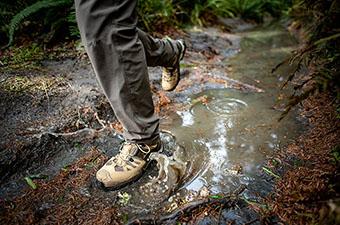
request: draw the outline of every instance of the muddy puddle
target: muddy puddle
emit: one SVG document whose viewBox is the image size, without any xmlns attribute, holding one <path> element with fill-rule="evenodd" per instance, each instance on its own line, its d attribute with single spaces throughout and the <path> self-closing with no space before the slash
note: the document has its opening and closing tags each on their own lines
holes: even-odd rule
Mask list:
<svg viewBox="0 0 340 225">
<path fill-rule="evenodd" d="M 89 202 L 82 207 L 88 207 L 92 201 L 101 209 L 106 203 L 117 207 L 118 215 L 125 222 L 147 217 L 155 220 L 178 209 L 182 205 L 222 193 L 228 195 L 243 186 L 243 190 L 240 196 L 245 201 L 232 208 L 227 208 L 221 211 L 219 220 L 222 224 L 233 221 L 237 224 L 243 224 L 256 219 L 257 215 L 244 202 L 258 202 L 271 191 L 275 177 L 263 165 L 269 159 L 275 160 L 275 152 L 294 139 L 301 132 L 303 125 L 295 112 L 291 113 L 279 123 L 278 119 L 282 112 L 282 101 L 286 93 L 280 89 L 290 71 L 290 67 L 282 67 L 275 74 L 270 73 L 273 67 L 289 56 L 290 51 L 296 47 L 296 43 L 284 28 L 277 24 L 232 34 L 228 34 L 213 28 L 196 29 L 188 30 L 185 38 L 189 45 L 187 55 L 182 63 L 183 73 L 182 79 L 175 92 L 167 93 L 160 90 L 160 68 L 150 68 L 150 77 L 156 108 L 161 117 L 161 137 L 164 143 L 164 152 L 150 156 L 155 160 L 144 176 L 136 182 L 120 190 L 112 191 L 104 191 L 94 179 L 95 169 L 103 163 L 103 157 L 107 158 L 116 154 L 122 139 L 114 128 L 115 119 L 109 106 L 97 85 L 91 69 L 88 63 L 76 66 L 73 61 L 62 63 L 46 63 L 46 67 L 61 74 L 65 82 L 60 86 L 63 96 L 51 96 L 47 99 L 52 108 L 59 108 L 60 112 L 41 119 L 48 122 L 29 128 L 31 133 L 16 137 L 27 140 L 18 151 L 4 137 L 1 154 L 6 155 L 6 150 L 12 152 L 10 157 L 2 158 L 2 168 L 14 166 L 19 170 L 7 172 L 1 171 L 2 175 L 6 175 L 1 185 L 0 200 L 9 201 L 29 190 L 24 178 L 31 175 L 43 174 L 48 176 L 44 183 L 53 185 L 55 175 L 68 171 L 76 160 L 81 159 L 92 152 L 99 155 L 87 162 L 79 173 L 89 173 L 85 181 L 77 185 L 73 177 L 67 178 L 77 186 L 71 190 Z M 59 209 L 62 204 L 41 200 L 34 208 L 49 206 L 45 211 L 52 212 L 55 207 Z M 208 216 L 201 224 L 210 224 L 213 218 Z M 46 215 L 41 221 L 48 222 Z M 169 225 L 175 221 L 168 220 Z M 4 122 L 7 117 L 4 112 Z"/>
<path fill-rule="evenodd" d="M 302 132 L 303 124 L 294 111 L 280 122 L 278 120 L 282 112 L 282 99 L 289 89 L 281 90 L 282 85 L 290 71 L 289 67 L 281 68 L 277 73 L 271 74 L 272 68 L 287 57 L 296 44 L 295 40 L 283 29 L 275 26 L 255 29 L 237 34 L 242 37 L 239 50 L 235 49 L 235 53 L 240 52 L 229 58 L 222 58 L 222 62 L 229 67 L 229 71 L 207 67 L 206 75 L 213 77 L 221 77 L 226 76 L 232 79 L 225 82 L 207 85 L 199 91 L 193 90 L 192 86 L 185 92 L 191 92 L 191 95 L 187 95 L 183 109 L 174 111 L 162 120 L 162 129 L 167 130 L 176 137 L 176 144 L 182 146 L 186 154 L 180 155 L 180 161 L 185 163 L 185 172 L 181 178 L 181 183 L 176 182 L 169 184 L 174 186 L 175 193 L 169 198 L 163 202 L 164 209 L 170 211 L 181 205 L 200 198 L 221 193 L 232 193 L 242 186 L 246 187 L 241 195 L 243 200 L 255 203 L 271 191 L 276 174 L 272 175 L 264 165 L 264 161 L 271 160 L 275 161 L 275 153 Z M 233 216 L 238 219 L 237 225 L 248 221 L 242 219 L 242 210 L 225 210 L 226 221 L 231 220 Z M 147 195 L 139 195 L 139 199 L 143 204 Z M 233 81 L 242 81 L 239 86 Z M 237 87 L 227 86 L 231 83 Z M 135 212 L 139 212 L 137 206 Z"/>
<path fill-rule="evenodd" d="M 227 65 L 231 65 L 232 71 L 226 74 L 230 78 L 242 81 L 247 84 L 253 85 L 261 90 L 261 92 L 254 90 L 237 90 L 229 88 L 207 89 L 195 95 L 188 97 L 189 105 L 185 111 L 178 111 L 170 116 L 171 123 L 164 122 L 166 129 L 171 130 L 188 151 L 191 157 L 196 157 L 195 161 L 203 163 L 199 167 L 206 167 L 197 178 L 183 187 L 189 190 L 198 190 L 206 185 L 214 193 L 231 191 L 241 183 L 248 184 L 252 181 L 256 182 L 256 175 L 260 174 L 264 160 L 274 156 L 276 150 L 284 146 L 301 132 L 303 126 L 294 111 L 281 122 L 278 122 L 281 112 L 278 107 L 282 104 L 281 98 L 288 92 L 280 89 L 290 68 L 283 68 L 276 74 L 271 74 L 271 69 L 279 62 L 286 58 L 295 45 L 294 39 L 282 29 L 270 27 L 272 28 L 261 28 L 239 34 L 242 38 L 240 52 L 230 59 L 225 60 Z"/>
</svg>

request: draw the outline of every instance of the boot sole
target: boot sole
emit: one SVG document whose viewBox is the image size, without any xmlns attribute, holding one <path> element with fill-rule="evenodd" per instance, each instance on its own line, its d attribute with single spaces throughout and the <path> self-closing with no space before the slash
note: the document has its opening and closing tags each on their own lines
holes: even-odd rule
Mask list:
<svg viewBox="0 0 340 225">
<path fill-rule="evenodd" d="M 180 79 L 180 62 L 184 57 L 186 51 L 186 47 L 187 48 L 185 43 L 183 39 L 182 43 L 182 47 L 184 48 L 183 52 L 179 58 L 178 63 L 178 71 L 179 73 L 177 81 L 173 88 L 166 90 L 164 90 L 169 92 L 172 91 L 176 88 L 179 83 Z"/>
</svg>

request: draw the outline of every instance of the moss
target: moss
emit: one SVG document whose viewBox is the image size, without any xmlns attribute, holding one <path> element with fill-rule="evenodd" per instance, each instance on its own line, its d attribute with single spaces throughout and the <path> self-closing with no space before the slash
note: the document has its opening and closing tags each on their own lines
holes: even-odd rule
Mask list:
<svg viewBox="0 0 340 225">
<path fill-rule="evenodd" d="M 0 88 L 3 90 L 14 93 L 31 93 L 31 94 L 39 92 L 47 92 L 52 88 L 58 85 L 63 82 L 63 78 L 56 78 L 46 75 L 42 76 L 33 77 L 21 76 L 16 76 L 8 78 L 2 82 L 0 84 Z"/>
<path fill-rule="evenodd" d="M 35 43 L 33 43 L 29 45 L 25 45 L 18 47 L 19 46 L 14 46 L 10 48 L 5 51 L 1 60 L 1 63 L 4 68 L 5 66 L 5 70 L 9 71 L 20 68 L 23 69 L 37 69 L 40 65 L 40 61 L 44 59 L 45 55 L 43 48 L 39 45 Z"/>
</svg>

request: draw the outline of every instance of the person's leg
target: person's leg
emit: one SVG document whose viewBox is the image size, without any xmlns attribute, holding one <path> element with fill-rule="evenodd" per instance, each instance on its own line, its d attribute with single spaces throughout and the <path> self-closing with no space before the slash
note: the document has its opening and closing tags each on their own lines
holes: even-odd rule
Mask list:
<svg viewBox="0 0 340 225">
<path fill-rule="evenodd" d="M 82 39 L 98 80 L 114 111 L 117 118 L 122 124 L 124 128 L 124 137 L 126 141 L 122 146 L 119 154 L 107 161 L 103 167 L 97 172 L 96 177 L 104 186 L 118 188 L 136 179 L 142 172 L 146 166 L 148 157 L 152 151 L 158 151 L 161 147 L 161 143 L 159 137 L 159 120 L 154 111 L 154 107 L 148 77 L 146 57 L 143 46 L 138 36 L 138 32 L 136 27 L 137 19 L 136 11 L 135 11 L 137 0 L 75 0 L 76 11 L 78 25 L 81 33 Z"/>
<path fill-rule="evenodd" d="M 143 45 L 146 56 L 148 66 L 163 66 L 162 78 L 162 82 L 161 82 L 163 90 L 170 91 L 175 89 L 180 79 L 180 65 L 179 63 L 185 54 L 186 46 L 183 40 L 179 40 L 175 41 L 168 38 L 166 39 L 159 39 L 155 38 L 139 29 L 138 30 L 138 34 L 141 41 Z"/>
<path fill-rule="evenodd" d="M 147 65 L 151 67 L 160 66 L 165 67 L 172 66 L 173 62 L 176 58 L 176 57 L 179 53 L 179 50 L 177 44 L 176 46 L 176 41 L 175 41 L 168 39 L 161 39 L 155 38 L 140 29 L 137 28 L 138 32 L 139 39 L 140 39 L 143 45 L 146 56 L 147 61 Z"/>
<path fill-rule="evenodd" d="M 154 113 L 154 107 L 148 78 L 147 65 L 144 48 L 139 38 L 138 31 L 136 27 L 137 19 L 136 10 L 136 0 L 125 0 L 121 1 L 107 0 L 75 0 L 78 24 L 84 44 L 98 79 L 115 113 L 117 118 L 122 124 L 124 128 L 124 136 L 127 141 L 136 142 L 144 142 L 158 137 L 159 133 L 159 119 Z"/>
</svg>

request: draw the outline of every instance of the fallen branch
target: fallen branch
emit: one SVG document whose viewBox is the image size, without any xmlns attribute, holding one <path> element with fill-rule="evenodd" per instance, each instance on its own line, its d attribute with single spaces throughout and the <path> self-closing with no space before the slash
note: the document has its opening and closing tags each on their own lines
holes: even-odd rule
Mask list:
<svg viewBox="0 0 340 225">
<path fill-rule="evenodd" d="M 51 135 L 55 137 L 70 137 L 72 138 L 82 136 L 82 137 L 86 136 L 89 137 L 93 137 L 106 130 L 108 128 L 106 127 L 98 130 L 96 129 L 88 128 L 84 128 L 73 132 L 61 133 L 49 132 L 45 132 L 38 134 L 32 135 L 40 139 L 40 138 L 45 135 Z"/>
<path fill-rule="evenodd" d="M 97 111 L 96 113 L 95 111 L 94 115 L 99 124 L 101 125 L 104 130 L 107 126 L 105 125 L 105 121 L 99 118 Z"/>
<path fill-rule="evenodd" d="M 224 205 L 229 204 L 230 206 L 235 204 L 239 199 L 240 201 L 239 195 L 245 190 L 245 186 L 243 185 L 242 185 L 231 194 L 223 197 L 223 198 L 214 199 L 210 198 L 205 199 L 192 202 L 186 204 L 182 206 L 176 210 L 172 213 L 165 216 L 150 216 L 142 218 L 138 218 L 130 220 L 127 224 L 128 225 L 139 224 L 163 224 L 167 221 L 172 221 L 178 218 L 183 215 L 188 214 L 194 210 L 200 207 L 204 207 L 208 205 L 216 204 L 220 204 Z"/>
<path fill-rule="evenodd" d="M 237 80 L 226 77 L 223 77 L 223 79 L 231 84 L 231 87 L 235 88 L 237 86 L 241 88 L 243 89 L 241 90 L 244 90 L 258 93 L 262 93 L 266 92 L 264 90 L 253 85 L 247 84 Z"/>
</svg>

